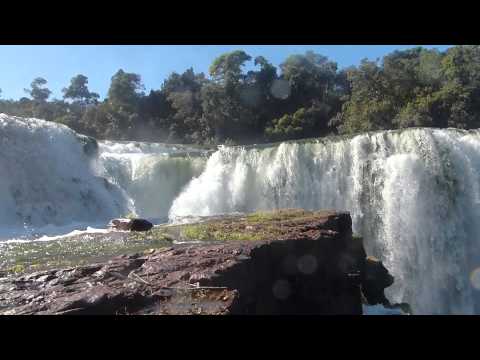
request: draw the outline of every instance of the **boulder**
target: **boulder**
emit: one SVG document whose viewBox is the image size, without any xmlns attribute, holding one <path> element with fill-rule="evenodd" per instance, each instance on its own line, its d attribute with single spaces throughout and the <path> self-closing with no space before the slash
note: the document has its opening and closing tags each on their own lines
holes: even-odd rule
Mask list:
<svg viewBox="0 0 480 360">
<path fill-rule="evenodd" d="M 144 219 L 132 219 L 131 223 L 130 224 L 130 230 L 133 231 L 147 231 L 153 228 L 153 224 L 148 221 Z"/>
<path fill-rule="evenodd" d="M 147 231 L 153 228 L 153 224 L 150 222 L 144 219 L 114 219 L 110 222 L 109 226 L 116 229 L 120 230 L 131 231 Z"/>
</svg>

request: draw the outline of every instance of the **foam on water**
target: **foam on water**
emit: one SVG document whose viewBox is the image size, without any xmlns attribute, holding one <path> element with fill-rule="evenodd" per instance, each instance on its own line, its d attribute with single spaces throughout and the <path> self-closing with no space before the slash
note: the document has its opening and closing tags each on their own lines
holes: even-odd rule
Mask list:
<svg viewBox="0 0 480 360">
<path fill-rule="evenodd" d="M 52 228 L 50 232 L 61 235 L 46 235 L 49 233 L 48 230 L 40 229 L 39 233 L 46 234 L 40 236 L 36 238 L 21 236 L 21 238 L 16 238 L 14 234 L 10 234 L 11 238 L 2 242 L 2 243 L 6 244 L 13 243 L 26 243 L 34 241 L 37 242 L 58 240 L 64 238 L 81 235 L 88 234 L 93 234 L 100 233 L 105 234 L 110 232 L 113 230 L 105 227 L 98 228 L 90 226 L 84 226 L 81 224 L 73 225 L 66 228 L 58 227 Z M 69 231 L 65 229 L 70 229 L 74 226 L 77 229 Z M 85 230 L 79 230 L 78 228 L 83 229 Z"/>
</svg>

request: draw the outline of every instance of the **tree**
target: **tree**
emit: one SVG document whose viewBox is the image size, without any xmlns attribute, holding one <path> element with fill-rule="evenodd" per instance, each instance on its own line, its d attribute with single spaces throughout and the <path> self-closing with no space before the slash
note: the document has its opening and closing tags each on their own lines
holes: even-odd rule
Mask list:
<svg viewBox="0 0 480 360">
<path fill-rule="evenodd" d="M 227 92 L 231 94 L 234 90 L 236 86 L 238 86 L 243 77 L 242 72 L 242 67 L 246 61 L 251 60 L 251 56 L 241 50 L 237 50 L 221 55 L 215 59 L 209 69 L 210 74 L 214 80 L 226 88 Z"/>
<path fill-rule="evenodd" d="M 51 93 L 51 92 L 48 88 L 44 87 L 47 83 L 47 82 L 48 81 L 43 78 L 39 77 L 35 79 L 34 79 L 31 84 L 31 89 L 24 89 L 25 92 L 29 94 L 32 98 L 34 100 L 40 102 L 45 102 L 49 97 Z"/>
<path fill-rule="evenodd" d="M 337 66 L 335 62 L 329 61 L 327 57 L 308 50 L 304 55 L 290 55 L 280 66 L 282 73 L 282 77 L 289 82 L 292 92 L 293 99 L 289 100 L 297 106 L 304 106 L 309 104 L 313 99 L 325 101 L 329 92 L 333 88 L 336 76 Z"/>
<path fill-rule="evenodd" d="M 107 136 L 109 131 L 111 131 L 110 126 L 112 119 L 109 113 L 109 108 L 108 103 L 102 102 L 95 106 L 86 109 L 81 118 L 80 123 L 83 130 L 86 133 L 97 138 L 102 139 L 108 138 Z"/>
<path fill-rule="evenodd" d="M 263 133 L 265 125 L 268 121 L 277 116 L 279 108 L 275 96 L 275 91 L 272 92 L 272 87 L 274 83 L 278 78 L 276 68 L 262 56 L 259 56 L 254 59 L 254 65 L 261 68 L 257 71 L 249 71 L 246 76 L 243 85 L 238 89 L 239 98 L 243 105 L 254 111 L 252 122 L 255 127 L 255 131 L 260 134 Z"/>
<path fill-rule="evenodd" d="M 260 66 L 260 70 L 256 72 L 252 72 L 255 83 L 261 88 L 264 93 L 266 97 L 270 97 L 270 89 L 273 82 L 277 77 L 277 71 L 276 67 L 269 62 L 262 56 L 259 56 L 254 59 L 255 66 Z"/>
<path fill-rule="evenodd" d="M 308 50 L 305 54 L 290 55 L 284 62 L 280 64 L 281 74 L 281 79 L 288 82 L 289 93 L 284 98 L 277 106 L 283 113 L 291 114 L 302 108 L 312 114 L 316 113 L 315 124 L 312 129 L 313 133 L 310 136 L 322 133 L 329 127 L 330 119 L 341 110 L 341 99 L 345 92 L 346 84 L 341 84 L 337 87 L 337 80 L 344 80 L 344 77 L 339 76 L 337 72 L 337 64 L 324 56 Z"/>
<path fill-rule="evenodd" d="M 404 102 L 410 100 L 414 95 L 415 88 L 421 85 L 421 84 L 418 78 L 418 71 L 421 57 L 420 56 L 423 50 L 420 46 L 415 48 L 401 51 L 396 51 L 384 57 L 381 72 L 389 85 L 387 88 L 389 92 L 388 95 L 393 95 L 400 105 Z"/>
<path fill-rule="evenodd" d="M 273 120 L 269 127 L 268 125 L 265 130 L 265 134 L 268 140 L 279 141 L 289 139 L 299 139 L 308 136 L 314 125 L 315 120 L 311 113 L 304 108 L 300 108 L 292 115 L 287 114 L 277 119 Z"/>
<path fill-rule="evenodd" d="M 209 133 L 215 136 L 216 141 L 223 141 L 228 138 L 232 139 L 250 136 L 252 132 L 255 132 L 255 113 L 254 109 L 258 106 L 260 97 L 259 90 L 252 86 L 251 79 L 248 75 L 243 74 L 242 68 L 246 61 L 251 60 L 251 56 L 240 50 L 236 50 L 222 55 L 215 59 L 209 69 L 214 82 L 203 85 L 201 94 L 204 124 L 208 127 Z"/>
<path fill-rule="evenodd" d="M 140 99 L 139 106 L 139 113 L 143 116 L 151 119 L 157 122 L 161 119 L 165 119 L 170 116 L 173 111 L 171 106 L 164 92 L 160 90 L 151 90 L 149 95 L 145 96 Z"/>
<path fill-rule="evenodd" d="M 348 100 L 342 106 L 341 122 L 338 126 L 339 133 L 355 133 L 359 132 L 391 128 L 393 119 L 396 113 L 395 103 L 390 95 L 390 85 L 381 66 L 375 61 L 371 61 L 363 59 L 359 67 L 350 69 L 347 73 L 347 78 L 351 85 L 351 94 Z"/>
<path fill-rule="evenodd" d="M 417 75 L 418 78 L 421 83 L 426 86 L 431 86 L 439 89 L 442 84 L 443 79 L 442 72 L 442 60 L 445 55 L 436 49 L 429 50 L 424 48 L 420 55 L 420 58 L 418 66 Z"/>
<path fill-rule="evenodd" d="M 205 77 L 204 73 L 195 74 L 193 68 L 190 68 L 181 74 L 174 72 L 169 75 L 162 85 L 162 90 L 165 94 L 169 94 L 173 92 L 180 92 L 190 90 L 195 92 L 200 90 L 203 84 L 207 81 Z"/>
<path fill-rule="evenodd" d="M 455 81 L 466 87 L 478 87 L 480 82 L 480 45 L 470 45 L 468 46 L 458 46 L 448 49 L 442 61 L 443 69 L 443 73 L 447 81 L 451 82 Z"/>
<path fill-rule="evenodd" d="M 431 115 L 431 100 L 430 96 L 425 98 L 420 98 L 413 102 L 410 102 L 405 105 L 393 119 L 393 124 L 399 128 L 432 126 L 434 120 Z"/>
<path fill-rule="evenodd" d="M 255 109 L 245 105 L 239 98 L 238 94 L 229 95 L 224 87 L 216 83 L 209 83 L 202 87 L 201 98 L 202 98 L 203 122 L 207 128 L 210 136 L 214 136 L 216 142 L 224 142 L 226 139 L 237 140 L 244 138 L 252 139 L 252 133 L 255 133 Z"/>
<path fill-rule="evenodd" d="M 341 115 L 336 118 L 339 131 L 349 133 L 363 131 L 420 126 L 435 126 L 440 127 L 453 126 L 463 128 L 478 126 L 478 119 L 473 114 L 478 113 L 472 107 L 479 94 L 473 96 L 480 74 L 476 61 L 480 60 L 473 47 L 455 47 L 445 53 L 418 47 L 412 49 L 397 51 L 385 56 L 381 64 L 364 60 L 359 67 L 350 70 L 347 77 L 351 84 L 351 93 L 343 106 Z"/>
<path fill-rule="evenodd" d="M 169 140 L 174 141 L 201 142 L 204 137 L 203 131 L 202 116 L 203 111 L 202 108 L 201 89 L 208 81 L 203 73 L 195 74 L 192 67 L 181 74 L 174 72 L 166 79 L 162 85 L 162 93 L 169 107 L 165 108 L 168 112 L 162 121 L 162 125 L 170 131 Z"/>
<path fill-rule="evenodd" d="M 70 85 L 66 88 L 62 89 L 64 99 L 70 99 L 76 102 L 83 104 L 89 104 L 96 103 L 99 98 L 99 94 L 92 92 L 90 92 L 87 85 L 88 83 L 88 78 L 81 74 L 79 74 L 71 79 Z"/>
<path fill-rule="evenodd" d="M 108 102 L 112 105 L 114 109 L 124 110 L 130 112 L 135 112 L 140 97 L 144 95 L 140 90 L 144 90 L 140 75 L 133 73 L 127 73 L 120 69 L 111 79 L 111 84 L 108 93 Z"/>
<path fill-rule="evenodd" d="M 480 128 L 480 46 L 476 45 L 470 45 L 468 46 L 458 46 L 448 49 L 442 61 L 442 70 L 445 80 L 439 95 L 442 104 L 441 108 L 444 114 L 448 112 L 448 122 L 446 126 L 465 128 Z"/>
</svg>

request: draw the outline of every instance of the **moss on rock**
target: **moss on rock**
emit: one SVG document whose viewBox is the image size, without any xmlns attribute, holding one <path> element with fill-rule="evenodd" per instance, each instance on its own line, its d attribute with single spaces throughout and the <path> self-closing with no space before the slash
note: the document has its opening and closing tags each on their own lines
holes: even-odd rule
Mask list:
<svg viewBox="0 0 480 360">
<path fill-rule="evenodd" d="M 295 231 L 299 232 L 296 225 L 313 221 L 320 216 L 328 215 L 329 211 L 308 211 L 301 209 L 282 209 L 273 211 L 260 211 L 245 215 L 241 215 L 217 217 L 193 224 L 167 225 L 156 226 L 147 232 L 136 232 L 114 231 L 106 233 L 82 234 L 49 241 L 10 243 L 0 244 L 0 271 L 5 271 L 9 273 L 17 273 L 35 271 L 43 269 L 73 266 L 100 261 L 119 255 L 139 253 L 170 246 L 176 242 L 249 241 L 274 240 Z"/>
</svg>

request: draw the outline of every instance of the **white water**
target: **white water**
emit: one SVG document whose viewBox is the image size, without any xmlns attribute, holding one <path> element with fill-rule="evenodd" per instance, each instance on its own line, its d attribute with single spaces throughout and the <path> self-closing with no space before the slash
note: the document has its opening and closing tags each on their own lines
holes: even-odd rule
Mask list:
<svg viewBox="0 0 480 360">
<path fill-rule="evenodd" d="M 480 266 L 479 248 L 480 220 L 480 135 L 478 131 L 465 132 L 456 130 L 411 129 L 397 132 L 388 131 L 362 135 L 349 139 L 333 139 L 309 143 L 283 143 L 274 147 L 245 149 L 224 147 L 211 156 L 202 175 L 192 180 L 184 192 L 176 198 L 170 211 L 170 219 L 188 215 L 209 215 L 234 211 L 249 211 L 288 207 L 348 210 L 352 213 L 354 231 L 363 235 L 368 253 L 379 257 L 396 278 L 396 282 L 387 292 L 393 302 L 409 302 L 416 313 L 436 313 L 467 314 L 476 312 L 476 298 L 478 294 L 470 282 L 470 273 Z"/>
<path fill-rule="evenodd" d="M 121 213 L 128 212 L 131 206 L 127 197 L 120 189 L 109 184 L 95 173 L 95 153 L 85 151 L 84 142 L 88 140 L 65 126 L 40 120 L 16 118 L 0 114 L 0 228 L 3 233 L 11 233 L 23 228 L 27 234 L 34 229 L 51 226 L 64 226 L 73 222 L 80 223 L 99 223 Z"/>
<path fill-rule="evenodd" d="M 336 138 L 313 142 L 294 142 L 254 148 L 224 147 L 206 159 L 206 152 L 179 146 L 128 142 L 100 142 L 98 157 L 84 152 L 83 138 L 64 126 L 33 119 L 21 119 L 0 115 L 0 233 L 17 232 L 57 235 L 52 229 L 59 227 L 65 233 L 77 228 L 100 227 L 111 219 L 133 211 L 144 217 L 161 220 L 169 216 L 172 221 L 191 217 L 285 207 L 349 210 L 352 214 L 354 231 L 364 237 L 367 252 L 383 260 L 396 279 L 395 284 L 386 292 L 393 302 L 409 302 L 415 313 L 427 314 L 436 313 L 464 314 L 479 313 L 480 263 L 480 133 L 476 131 L 421 129 L 366 134 L 347 139 Z"/>
<path fill-rule="evenodd" d="M 183 188 L 195 176 L 200 175 L 206 162 L 206 155 L 205 151 L 184 147 L 160 144 L 152 144 L 136 142 L 130 142 L 118 143 L 106 141 L 100 143 L 100 155 L 98 171 L 113 183 L 125 190 L 133 200 L 136 214 L 147 218 L 167 221 L 169 210 L 173 201 Z"/>
<path fill-rule="evenodd" d="M 206 161 L 207 152 L 187 147 L 133 142 L 99 142 L 97 152 L 94 146 L 85 147 L 90 142 L 87 137 L 77 134 L 65 126 L 37 119 L 26 119 L 0 114 L 0 240 L 16 238 L 27 239 L 37 239 L 43 235 L 53 236 L 68 233 L 76 229 L 85 229 L 89 226 L 105 227 L 110 219 L 134 213 L 157 222 L 168 220 L 168 212 L 174 199 L 193 176 L 200 174 Z"/>
</svg>

